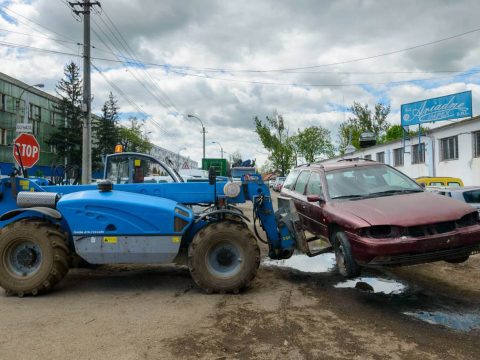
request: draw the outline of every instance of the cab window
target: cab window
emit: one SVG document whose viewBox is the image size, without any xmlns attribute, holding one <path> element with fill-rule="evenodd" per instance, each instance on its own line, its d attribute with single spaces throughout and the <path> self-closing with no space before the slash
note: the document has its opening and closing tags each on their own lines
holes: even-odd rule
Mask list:
<svg viewBox="0 0 480 360">
<path fill-rule="evenodd" d="M 284 183 L 283 186 L 284 189 L 288 189 L 291 190 L 297 179 L 299 172 L 298 170 L 292 170 L 286 178 Z"/>
<path fill-rule="evenodd" d="M 320 174 L 316 172 L 312 172 L 310 178 L 309 178 L 306 190 L 306 195 L 319 195 L 323 196 L 322 186 L 320 178 Z"/>
<path fill-rule="evenodd" d="M 298 193 L 303 195 L 305 190 L 306 185 L 308 181 L 310 175 L 310 171 L 304 171 L 302 172 L 301 172 L 295 184 L 294 191 Z"/>
<path fill-rule="evenodd" d="M 139 155 L 117 155 L 108 158 L 106 178 L 116 184 L 137 183 L 149 183 L 176 182 L 173 178 L 159 162 L 152 158 Z"/>
</svg>

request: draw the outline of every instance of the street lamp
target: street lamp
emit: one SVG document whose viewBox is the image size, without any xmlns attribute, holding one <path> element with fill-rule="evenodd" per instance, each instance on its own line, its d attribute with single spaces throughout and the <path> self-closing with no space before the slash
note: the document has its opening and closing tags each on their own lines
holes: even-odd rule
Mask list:
<svg viewBox="0 0 480 360">
<path fill-rule="evenodd" d="M 200 121 L 202 127 L 203 141 L 203 158 L 205 158 L 205 136 L 206 130 L 205 132 L 205 127 L 201 119 L 194 115 L 188 114 L 187 116 L 190 118 L 194 118 Z"/>
<path fill-rule="evenodd" d="M 221 152 L 221 159 L 223 159 L 223 155 L 224 153 L 223 148 L 219 142 L 215 141 L 211 142 L 213 144 L 218 144 L 220 146 Z"/>
<path fill-rule="evenodd" d="M 20 104 L 23 94 L 28 90 L 33 87 L 44 88 L 44 83 L 41 83 L 37 84 L 31 85 L 23 89 L 23 90 L 20 94 L 19 98 L 17 101 L 16 113 L 17 123 L 18 123 L 20 119 L 19 118 L 20 114 L 19 112 Z M 24 120 L 23 122 L 24 124 L 28 123 L 28 95 L 26 101 L 25 99 L 24 116 Z"/>
</svg>

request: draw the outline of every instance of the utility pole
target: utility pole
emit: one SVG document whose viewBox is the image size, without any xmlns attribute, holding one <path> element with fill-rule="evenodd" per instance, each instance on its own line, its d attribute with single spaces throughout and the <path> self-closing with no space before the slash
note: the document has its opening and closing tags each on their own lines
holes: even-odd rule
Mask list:
<svg viewBox="0 0 480 360">
<path fill-rule="evenodd" d="M 203 140 L 203 158 L 205 158 L 205 136 L 206 132 L 205 127 L 202 120 L 198 117 L 194 115 L 188 114 L 187 117 L 190 118 L 194 118 L 198 120 L 201 124 L 202 128 Z"/>
<path fill-rule="evenodd" d="M 90 17 L 91 7 L 96 5 L 101 7 L 101 4 L 97 1 L 83 0 L 83 2 L 68 2 L 76 15 L 83 14 L 84 32 L 84 38 L 83 69 L 83 107 L 82 109 L 84 113 L 82 145 L 82 184 L 88 184 L 91 182 L 92 164 L 91 133 L 91 75 L 90 52 L 91 47 L 90 42 Z M 77 11 L 77 7 L 83 9 Z"/>
</svg>

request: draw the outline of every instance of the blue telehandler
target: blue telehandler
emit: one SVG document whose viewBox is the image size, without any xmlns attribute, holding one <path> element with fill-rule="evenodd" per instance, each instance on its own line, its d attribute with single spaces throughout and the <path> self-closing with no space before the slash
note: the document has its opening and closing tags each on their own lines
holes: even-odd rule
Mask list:
<svg viewBox="0 0 480 360">
<path fill-rule="evenodd" d="M 248 286 L 255 276 L 260 263 L 259 236 L 256 226 L 258 222 L 266 234 L 270 258 L 281 259 L 290 257 L 296 248 L 305 251 L 305 237 L 298 225 L 298 217 L 288 201 L 275 214 L 269 190 L 259 174 L 245 174 L 239 183 L 218 177 L 211 171 L 207 182 L 184 182 L 173 169 L 147 155 L 131 153 L 109 155 L 106 161 L 104 179 L 93 185 L 48 185 L 45 180 L 28 178 L 15 173 L 8 177 L 0 180 L 0 285 L 8 293 L 20 296 L 35 295 L 49 290 L 68 273 L 73 257 L 79 257 L 91 264 L 162 264 L 173 263 L 180 254 L 187 254 L 189 272 L 196 284 L 208 293 L 237 293 Z M 250 220 L 236 205 L 248 201 L 253 203 L 254 236 L 247 225 Z"/>
</svg>

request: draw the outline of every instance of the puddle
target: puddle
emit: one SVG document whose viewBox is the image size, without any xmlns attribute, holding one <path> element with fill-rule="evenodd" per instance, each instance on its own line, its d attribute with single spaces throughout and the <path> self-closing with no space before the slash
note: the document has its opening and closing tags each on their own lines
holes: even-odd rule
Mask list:
<svg viewBox="0 0 480 360">
<path fill-rule="evenodd" d="M 278 260 L 266 259 L 263 261 L 263 265 L 293 269 L 308 273 L 316 273 L 327 272 L 332 271 L 335 267 L 335 255 L 331 253 L 326 253 L 313 257 L 309 257 L 303 254 L 295 254 L 289 259 Z"/>
<path fill-rule="evenodd" d="M 410 316 L 434 325 L 441 325 L 457 331 L 466 332 L 476 329 L 480 329 L 480 314 L 470 313 L 462 313 L 435 311 L 419 311 L 415 312 L 404 312 L 403 314 Z"/>
<path fill-rule="evenodd" d="M 342 282 L 335 285 L 335 288 L 355 288 L 359 290 L 377 293 L 392 294 L 401 294 L 407 289 L 406 285 L 398 281 L 390 279 L 386 279 L 373 277 L 362 277 L 353 279 Z"/>
</svg>

